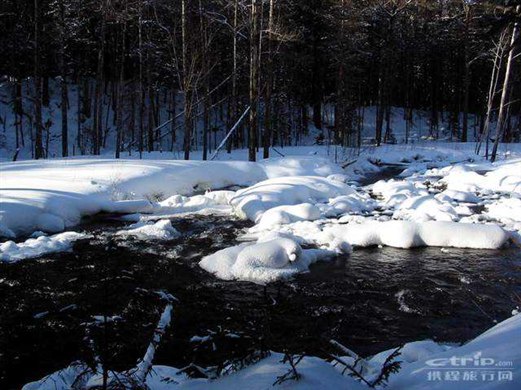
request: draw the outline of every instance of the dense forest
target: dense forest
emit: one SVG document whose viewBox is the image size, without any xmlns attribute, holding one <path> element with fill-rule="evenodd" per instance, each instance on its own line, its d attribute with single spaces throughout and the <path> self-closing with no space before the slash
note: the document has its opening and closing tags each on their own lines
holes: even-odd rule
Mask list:
<svg viewBox="0 0 521 390">
<path fill-rule="evenodd" d="M 10 92 L 3 103 L 12 109 L 16 146 L 30 145 L 34 158 L 46 158 L 49 126 L 41 112 L 52 100 L 50 84 L 59 87 L 61 154 L 101 154 L 110 138 L 117 158 L 125 151 L 149 151 L 171 149 L 179 142 L 187 160 L 192 150 L 202 150 L 206 160 L 215 132 L 222 131 L 224 149 L 249 147 L 251 161 L 260 147 L 268 158 L 271 146 L 288 144 L 306 134 L 310 126 L 328 132 L 335 143 L 345 146 L 361 146 L 360 111 L 369 105 L 376 109 L 373 144 L 396 142 L 389 116 L 392 107 L 402 107 L 405 124 L 412 127 L 413 109 L 429 112 L 430 138 L 440 138 L 440 122 L 449 123 L 444 135 L 461 142 L 491 140 L 493 160 L 499 142 L 519 141 L 520 95 L 518 22 L 521 18 L 519 1 L 426 0 L 2 0 L 0 7 L 0 71 L 2 87 Z M 71 141 L 70 114 L 76 115 L 75 139 Z M 475 118 L 475 126 L 470 130 L 469 117 Z"/>
</svg>

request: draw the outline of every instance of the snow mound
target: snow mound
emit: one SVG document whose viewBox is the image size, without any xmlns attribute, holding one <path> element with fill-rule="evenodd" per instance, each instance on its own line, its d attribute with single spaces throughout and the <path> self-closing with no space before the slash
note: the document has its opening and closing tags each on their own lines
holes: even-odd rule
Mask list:
<svg viewBox="0 0 521 390">
<path fill-rule="evenodd" d="M 404 201 L 403 201 L 395 212 L 393 218 L 420 222 L 431 221 L 454 221 L 458 219 L 458 213 L 450 204 L 441 202 L 431 195 L 424 195 L 408 198 Z"/>
<path fill-rule="evenodd" d="M 180 233 L 173 227 L 170 220 L 164 219 L 155 223 L 151 222 L 139 222 L 130 226 L 128 230 L 122 230 L 117 232 L 116 235 L 121 236 L 132 236 L 139 240 L 171 240 L 179 237 Z"/>
<path fill-rule="evenodd" d="M 204 195 L 197 195 L 189 197 L 178 195 L 174 195 L 159 203 L 160 208 L 155 212 L 164 214 L 171 213 L 169 214 L 189 213 L 209 211 L 217 211 L 229 213 L 231 212 L 230 200 L 235 195 L 235 191 L 214 191 L 212 192 L 208 192 Z"/>
<path fill-rule="evenodd" d="M 450 222 L 432 221 L 420 223 L 409 221 L 398 221 L 376 222 L 375 221 L 359 224 L 337 225 L 331 225 L 324 228 L 323 234 L 328 234 L 337 246 L 346 243 L 356 246 L 364 247 L 382 245 L 400 248 L 406 248 L 426 246 L 485 249 L 499 249 L 508 242 L 510 235 L 498 225 L 484 225 Z"/>
<path fill-rule="evenodd" d="M 51 236 L 41 236 L 37 238 L 31 238 L 21 243 L 16 243 L 12 241 L 8 241 L 0 244 L 0 260 L 7 262 L 15 262 L 23 259 L 40 257 L 40 256 L 51 253 L 63 252 L 72 249 L 73 243 L 78 240 L 90 237 L 89 235 L 83 233 L 71 232 L 66 232 Z"/>
<path fill-rule="evenodd" d="M 236 213 L 241 217 L 249 219 L 255 222 L 259 222 L 263 213 L 272 208 L 285 205 L 294 205 L 304 203 L 313 203 L 326 202 L 330 199 L 342 195 L 354 194 L 355 190 L 341 182 L 329 180 L 326 178 L 314 176 L 297 176 L 295 177 L 286 177 L 266 180 L 248 188 L 238 191 L 235 197 L 231 199 L 231 203 Z"/>
<path fill-rule="evenodd" d="M 375 207 L 375 202 L 368 196 L 364 196 L 358 193 L 354 193 L 349 195 L 344 195 L 330 199 L 327 205 L 318 205 L 325 217 L 334 217 L 345 214 L 359 214 L 372 211 Z"/>
<path fill-rule="evenodd" d="M 435 172 L 443 177 L 442 182 L 446 183 L 449 190 L 468 192 L 484 192 L 488 191 L 501 192 L 511 192 L 521 194 L 521 160 L 514 160 L 514 161 L 499 163 L 485 167 L 491 170 L 483 175 L 472 170 L 480 167 L 474 167 L 463 165 L 441 169 Z"/>
<path fill-rule="evenodd" d="M 478 203 L 482 200 L 480 198 L 471 192 L 463 191 L 450 190 L 448 189 L 439 194 L 435 196 L 438 200 L 443 201 L 454 201 L 466 203 Z"/>
<path fill-rule="evenodd" d="M 315 249 L 303 250 L 296 241 L 286 237 L 280 236 L 275 238 L 271 237 L 266 237 L 253 244 L 243 244 L 222 250 L 203 258 L 199 264 L 205 270 L 224 280 L 240 280 L 263 284 L 289 278 L 296 274 L 307 270 L 310 264 L 330 256 L 331 252 Z"/>
<path fill-rule="evenodd" d="M 521 199 L 517 198 L 502 198 L 497 201 L 490 204 L 486 206 L 486 215 L 492 218 L 505 224 L 513 224 L 517 222 L 521 222 Z"/>
<path fill-rule="evenodd" d="M 418 189 L 412 182 L 406 181 L 396 181 L 392 179 L 388 181 L 379 181 L 372 186 L 373 193 L 382 197 L 387 206 L 391 207 L 395 207 L 401 204 L 406 199 L 429 194 L 425 189 Z"/>
<path fill-rule="evenodd" d="M 268 227 L 274 225 L 278 225 L 287 224 L 299 221 L 311 221 L 319 219 L 321 216 L 321 212 L 318 207 L 309 203 L 303 203 L 303 204 L 288 206 L 280 206 L 272 208 L 263 213 L 258 223 L 259 226 L 264 227 Z"/>
</svg>

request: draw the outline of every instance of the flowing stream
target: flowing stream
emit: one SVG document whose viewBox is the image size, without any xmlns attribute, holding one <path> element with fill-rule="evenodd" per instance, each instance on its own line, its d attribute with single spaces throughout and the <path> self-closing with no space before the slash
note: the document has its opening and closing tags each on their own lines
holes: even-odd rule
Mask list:
<svg viewBox="0 0 521 390">
<path fill-rule="evenodd" d="M 95 350 L 114 369 L 121 370 L 131 368 L 143 354 L 164 304 L 157 291 L 167 292 L 177 297 L 172 324 L 163 340 L 155 363 L 183 367 L 191 363 L 206 367 L 239 357 L 259 348 L 322 355 L 328 339 L 333 338 L 363 355 L 369 355 L 405 342 L 428 338 L 445 342 L 461 342 L 469 339 L 509 316 L 521 294 L 521 254 L 515 249 L 484 251 L 431 248 L 404 250 L 381 248 L 357 250 L 351 255 L 314 265 L 309 273 L 266 287 L 244 282 L 220 281 L 197 266 L 203 256 L 237 243 L 236 238 L 251 223 L 222 217 L 194 215 L 171 219 L 174 226 L 184 236 L 171 242 L 145 242 L 113 235 L 123 226 L 120 222 L 96 221 L 78 228 L 93 234 L 96 238 L 77 242 L 73 252 L 49 255 L 38 259 L 0 265 L 0 389 L 11 389 L 64 367 L 75 360 L 93 360 L 86 338 L 87 323 L 92 321 L 92 316 L 118 316 L 100 331 L 89 332 L 89 337 L 95 341 Z"/>
</svg>

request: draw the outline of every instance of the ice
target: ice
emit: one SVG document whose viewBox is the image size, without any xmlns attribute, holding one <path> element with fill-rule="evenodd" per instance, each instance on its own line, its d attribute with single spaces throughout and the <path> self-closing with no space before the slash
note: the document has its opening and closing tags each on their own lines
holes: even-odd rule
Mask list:
<svg viewBox="0 0 521 390">
<path fill-rule="evenodd" d="M 164 219 L 156 222 L 157 223 L 149 222 L 138 222 L 130 226 L 128 230 L 122 230 L 115 233 L 120 236 L 132 236 L 139 240 L 171 240 L 179 237 L 180 233 L 173 227 L 170 220 Z"/>
<path fill-rule="evenodd" d="M 46 254 L 67 251 L 71 249 L 75 241 L 82 239 L 89 238 L 90 236 L 83 233 L 71 232 L 66 232 L 50 236 L 41 236 L 37 238 L 32 238 L 20 243 L 16 243 L 12 241 L 8 241 L 0 244 L 0 259 L 5 262 L 15 262 L 24 259 L 40 257 Z"/>
</svg>

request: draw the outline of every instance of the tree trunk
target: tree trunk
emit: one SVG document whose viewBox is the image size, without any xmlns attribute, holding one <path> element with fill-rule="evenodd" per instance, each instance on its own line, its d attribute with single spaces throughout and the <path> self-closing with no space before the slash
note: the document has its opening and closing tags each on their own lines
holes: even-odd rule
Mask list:
<svg viewBox="0 0 521 390">
<path fill-rule="evenodd" d="M 518 32 L 518 24 L 516 21 L 512 29 L 512 33 L 505 73 L 500 104 L 497 124 L 496 127 L 496 134 L 490 161 L 495 162 L 497 155 L 498 146 L 503 136 L 505 128 L 507 105 L 507 98 L 509 95 L 511 72 L 513 64 L 515 51 L 515 46 L 517 42 Z M 516 6 L 516 13 L 519 14 L 521 6 Z"/>
<path fill-rule="evenodd" d="M 34 155 L 35 159 L 39 159 L 44 157 L 43 144 L 42 104 L 41 82 L 40 71 L 39 37 L 39 17 L 38 0 L 34 0 L 34 8 L 35 6 L 34 15 L 35 20 L 34 37 L 34 90 L 35 94 L 34 98 L 35 114 L 35 132 Z"/>
<path fill-rule="evenodd" d="M 251 20 L 250 43 L 250 78 L 249 82 L 250 96 L 249 135 L 249 161 L 256 161 L 257 134 L 258 132 L 258 115 L 259 93 L 258 83 L 260 63 L 260 25 L 259 21 L 260 11 L 260 0 L 252 0 L 251 5 Z"/>
<path fill-rule="evenodd" d="M 184 94 L 184 140 L 183 144 L 184 154 L 184 159 L 189 161 L 190 157 L 191 140 L 193 124 L 192 115 L 192 99 L 190 74 L 188 67 L 188 53 L 187 30 L 187 17 L 186 0 L 181 0 L 182 20 L 182 59 Z"/>
<path fill-rule="evenodd" d="M 66 78 L 64 73 L 62 73 L 61 86 L 61 114 L 62 118 L 61 119 L 62 129 L 61 134 L 62 132 L 62 156 L 67 158 L 68 154 L 68 90 Z"/>
<path fill-rule="evenodd" d="M 269 150 L 271 145 L 272 131 L 271 105 L 272 105 L 271 99 L 273 84 L 273 70 L 272 37 L 274 25 L 274 0 L 270 0 L 269 7 L 268 34 L 267 52 L 266 75 L 267 76 L 265 97 L 264 104 L 265 112 L 264 117 L 263 152 L 263 158 L 265 159 L 269 158 Z"/>
</svg>

